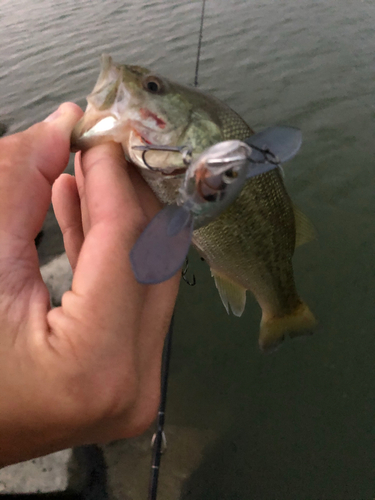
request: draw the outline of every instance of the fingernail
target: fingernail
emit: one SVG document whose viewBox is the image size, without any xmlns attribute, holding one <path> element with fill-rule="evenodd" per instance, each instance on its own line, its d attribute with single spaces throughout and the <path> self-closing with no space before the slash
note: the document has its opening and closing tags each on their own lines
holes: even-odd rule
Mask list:
<svg viewBox="0 0 375 500">
<path fill-rule="evenodd" d="M 45 122 L 50 122 L 54 120 L 60 116 L 61 114 L 60 106 L 59 108 L 47 117 L 44 121 Z"/>
</svg>

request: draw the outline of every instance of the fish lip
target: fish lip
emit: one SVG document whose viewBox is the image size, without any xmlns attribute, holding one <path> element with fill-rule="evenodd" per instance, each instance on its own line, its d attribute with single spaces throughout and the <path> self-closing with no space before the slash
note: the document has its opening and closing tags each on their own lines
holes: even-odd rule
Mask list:
<svg viewBox="0 0 375 500">
<path fill-rule="evenodd" d="M 119 121 L 117 117 L 111 113 L 96 112 L 92 115 L 88 114 L 86 109 L 86 111 L 82 118 L 76 124 L 72 132 L 70 140 L 70 149 L 72 152 L 76 152 L 80 150 L 84 151 L 91 147 L 93 142 L 98 143 L 98 138 L 102 138 L 102 142 L 106 142 L 112 140 L 111 136 L 108 132 L 116 127 L 107 128 L 103 130 L 101 134 L 99 133 L 93 134 L 92 132 L 99 123 L 112 117 L 115 125 L 119 124 Z"/>
<path fill-rule="evenodd" d="M 118 118 L 111 113 L 104 117 L 98 118 L 93 125 L 84 132 L 81 137 L 84 139 L 91 136 L 93 134 L 101 135 L 105 135 L 117 125 L 119 124 Z M 108 125 L 103 123 L 107 121 L 110 125 L 108 128 Z M 102 130 L 100 130 L 101 127 L 98 126 L 102 124 Z"/>
</svg>

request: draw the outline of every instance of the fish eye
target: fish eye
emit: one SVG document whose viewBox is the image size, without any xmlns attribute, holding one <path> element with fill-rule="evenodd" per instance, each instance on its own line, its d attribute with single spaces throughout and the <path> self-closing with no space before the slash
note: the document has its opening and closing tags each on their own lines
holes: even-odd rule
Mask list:
<svg viewBox="0 0 375 500">
<path fill-rule="evenodd" d="M 157 92 L 159 89 L 159 87 L 157 83 L 153 81 L 151 81 L 147 83 L 147 89 L 151 91 L 152 92 Z"/>
<path fill-rule="evenodd" d="M 163 87 L 161 82 L 157 77 L 153 76 L 149 76 L 143 81 L 143 85 L 144 89 L 151 93 L 155 94 L 159 94 L 163 91 Z"/>
</svg>

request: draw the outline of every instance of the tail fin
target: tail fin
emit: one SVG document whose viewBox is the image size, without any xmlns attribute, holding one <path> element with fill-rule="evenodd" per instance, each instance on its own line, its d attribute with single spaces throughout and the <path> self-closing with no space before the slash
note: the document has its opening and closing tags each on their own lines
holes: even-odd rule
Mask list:
<svg viewBox="0 0 375 500">
<path fill-rule="evenodd" d="M 267 352 L 271 352 L 283 341 L 286 334 L 292 337 L 301 335 L 312 334 L 312 329 L 316 326 L 317 322 L 314 316 L 306 304 L 302 302 L 291 314 L 280 317 L 262 318 L 260 328 L 259 345 L 262 351 Z"/>
</svg>

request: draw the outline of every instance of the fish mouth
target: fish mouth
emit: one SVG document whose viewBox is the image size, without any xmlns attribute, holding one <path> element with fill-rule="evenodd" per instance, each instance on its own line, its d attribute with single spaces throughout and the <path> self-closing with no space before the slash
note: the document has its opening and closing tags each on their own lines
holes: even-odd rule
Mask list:
<svg viewBox="0 0 375 500">
<path fill-rule="evenodd" d="M 70 148 L 72 152 L 76 152 L 80 150 L 84 151 L 95 145 L 114 140 L 114 131 L 120 122 L 113 114 L 105 114 L 97 112 L 94 110 L 90 112 L 86 110 L 85 114 L 77 123 L 73 130 L 70 141 Z"/>
<path fill-rule="evenodd" d="M 76 125 L 71 136 L 71 151 L 76 152 L 80 150 L 85 151 L 93 146 L 111 141 L 121 143 L 125 154 L 128 159 L 142 169 L 150 171 L 154 169 L 166 176 L 184 175 L 187 167 L 182 162 L 180 153 L 172 153 L 165 151 L 149 152 L 146 154 L 136 148 L 137 146 L 152 145 L 165 145 L 165 141 L 156 136 L 155 131 L 146 127 L 135 120 L 128 120 L 126 124 L 112 113 L 104 113 L 91 109 L 86 111 L 82 118 Z"/>
<path fill-rule="evenodd" d="M 132 98 L 131 92 L 124 83 L 125 68 L 114 63 L 111 57 L 105 53 L 101 57 L 101 69 L 96 83 L 91 93 L 87 98 L 88 103 L 83 117 L 78 121 L 71 135 L 71 151 L 85 150 L 93 146 L 104 142 L 113 141 L 121 143 L 127 140 L 129 126 L 128 121 L 129 109 L 129 105 Z"/>
<path fill-rule="evenodd" d="M 111 141 L 121 143 L 125 153 L 130 159 L 141 167 L 147 168 L 141 157 L 142 155 L 132 147 L 146 144 L 153 145 L 164 145 L 169 139 L 169 134 L 163 134 L 166 122 L 145 107 L 138 110 L 133 110 L 129 109 L 120 113 L 113 107 L 111 109 L 103 111 L 95 107 L 89 103 L 83 116 L 76 125 L 73 130 L 71 137 L 71 151 L 75 152 L 80 150 L 84 151 L 95 145 Z M 158 154 L 159 162 L 164 160 L 163 155 Z M 146 123 L 144 122 L 148 121 L 150 126 Z"/>
<path fill-rule="evenodd" d="M 77 123 L 73 130 L 71 137 L 71 149 L 74 153 L 79 150 L 86 150 L 95 145 L 110 141 L 114 141 L 122 144 L 126 153 L 130 156 L 133 146 L 145 144 L 156 144 L 160 141 L 156 140 L 155 131 L 146 127 L 136 119 L 126 119 L 111 111 L 101 111 L 96 109 L 92 106 L 88 105 L 84 115 Z M 156 117 L 155 119 L 161 120 Z"/>
</svg>

